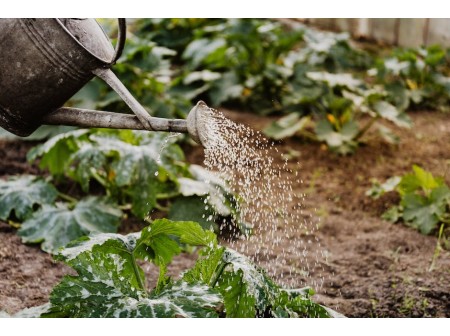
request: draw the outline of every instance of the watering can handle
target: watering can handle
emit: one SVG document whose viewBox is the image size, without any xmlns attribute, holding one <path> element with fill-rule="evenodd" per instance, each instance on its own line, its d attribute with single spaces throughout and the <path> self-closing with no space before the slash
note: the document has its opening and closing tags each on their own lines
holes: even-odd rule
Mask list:
<svg viewBox="0 0 450 336">
<path fill-rule="evenodd" d="M 115 48 L 115 53 L 113 58 L 110 64 L 111 65 L 115 64 L 117 60 L 121 55 L 124 48 L 125 43 L 126 39 L 126 19 L 124 18 L 119 18 L 118 21 L 118 35 L 117 42 Z"/>
</svg>

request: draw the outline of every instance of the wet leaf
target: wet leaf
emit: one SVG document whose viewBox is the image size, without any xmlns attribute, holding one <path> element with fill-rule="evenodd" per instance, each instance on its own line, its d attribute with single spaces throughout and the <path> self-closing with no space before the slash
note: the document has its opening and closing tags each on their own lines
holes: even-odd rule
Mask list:
<svg viewBox="0 0 450 336">
<path fill-rule="evenodd" d="M 141 236 L 137 242 L 135 254 L 141 259 L 149 259 L 158 265 L 167 265 L 171 261 L 173 256 L 181 252 L 180 248 L 177 242 L 172 239 L 171 236 L 178 237 L 180 243 L 197 246 L 205 246 L 215 242 L 215 235 L 209 231 L 204 231 L 198 223 L 185 221 L 172 221 L 165 219 L 161 219 L 155 221 L 149 226 L 142 231 Z"/>
<path fill-rule="evenodd" d="M 161 266 L 165 266 L 179 250 L 173 247 L 178 244 L 169 236 L 174 236 L 184 243 L 196 245 L 207 245 L 216 239 L 212 233 L 203 231 L 198 224 L 190 222 L 174 222 L 163 219 L 156 221 L 140 233 L 123 236 L 118 234 L 98 234 L 78 240 L 62 251 L 59 257 L 77 272 L 77 276 L 66 276 L 53 290 L 50 297 L 51 309 L 43 316 L 50 317 L 217 317 L 216 309 L 220 306 L 222 299 L 219 293 L 203 284 L 188 284 L 182 281 L 165 283 L 161 288 L 148 292 L 144 287 L 144 274 L 141 268 L 136 264 L 135 259 L 151 260 Z"/>
<path fill-rule="evenodd" d="M 212 208 L 205 209 L 207 202 L 205 204 L 205 198 L 194 196 L 190 197 L 180 197 L 176 199 L 172 204 L 169 211 L 168 218 L 172 220 L 179 220 L 194 221 L 198 223 L 205 229 L 211 229 L 217 233 L 218 225 L 214 222 L 217 217 Z"/>
<path fill-rule="evenodd" d="M 20 220 L 24 220 L 30 217 L 34 210 L 35 206 L 40 206 L 53 203 L 56 200 L 58 193 L 54 186 L 38 177 L 29 175 L 21 175 L 23 176 L 9 178 L 7 181 L 0 180 L 0 220 L 7 220 L 11 215 L 12 212 L 16 218 Z"/>
</svg>

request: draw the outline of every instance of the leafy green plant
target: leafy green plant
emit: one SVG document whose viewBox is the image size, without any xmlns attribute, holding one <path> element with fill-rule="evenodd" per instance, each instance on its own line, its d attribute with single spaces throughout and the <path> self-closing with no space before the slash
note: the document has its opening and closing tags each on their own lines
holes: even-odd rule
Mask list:
<svg viewBox="0 0 450 336">
<path fill-rule="evenodd" d="M 130 204 L 132 213 L 143 220 L 154 208 L 165 210 L 168 202 L 173 199 L 174 203 L 168 205 L 173 218 L 180 219 L 187 214 L 180 209 L 186 201 L 192 207 L 190 211 L 197 209 L 194 217 L 191 213 L 190 219 L 199 221 L 207 227 L 211 226 L 218 227 L 214 222 L 219 217 L 230 219 L 234 218 L 237 225 L 241 225 L 234 204 L 236 197 L 230 193 L 225 182 L 213 174 L 200 167 L 186 163 L 182 149 L 176 144 L 177 138 L 166 134 L 140 131 L 122 130 L 77 130 L 54 137 L 47 142 L 32 149 L 28 154 L 28 160 L 33 161 L 40 158 L 40 168 L 48 169 L 56 179 L 68 178 L 78 183 L 84 192 L 89 192 L 93 180 L 102 186 L 108 196 L 123 206 Z M 202 216 L 207 205 L 209 210 L 207 216 Z"/>
<path fill-rule="evenodd" d="M 40 243 L 43 250 L 53 254 L 72 240 L 92 232 L 116 232 L 122 217 L 122 209 L 130 212 L 140 219 L 147 219 L 150 212 L 156 209 L 169 214 L 171 219 L 199 221 L 205 228 L 211 228 L 218 232 L 221 224 L 234 225 L 237 232 L 246 235 L 250 233 L 248 225 L 240 220 L 236 204 L 238 198 L 230 192 L 227 183 L 214 174 L 199 166 L 186 164 L 182 150 L 176 143 L 178 137 L 166 134 L 126 130 L 77 130 L 58 135 L 30 150 L 27 157 L 31 161 L 39 160 L 40 169 L 48 169 L 57 185 L 76 182 L 80 187 L 80 192 L 98 196 L 88 196 L 80 200 L 57 191 L 51 184 L 35 177 L 25 177 L 0 183 L 0 214 L 4 220 L 10 217 L 23 221 L 19 234 L 26 243 Z M 57 197 L 65 202 L 55 203 Z"/>
<path fill-rule="evenodd" d="M 378 83 L 382 85 L 388 93 L 388 99 L 400 109 L 404 110 L 410 107 L 419 108 L 417 107 L 432 108 L 446 108 L 450 99 L 450 85 L 449 68 L 450 62 L 446 52 L 441 46 L 431 46 L 426 48 L 410 49 L 396 49 L 391 56 L 377 60 L 375 68 L 371 69 L 368 73 L 376 79 Z"/>
<path fill-rule="evenodd" d="M 343 154 L 352 153 L 361 141 L 361 137 L 378 121 L 383 119 L 392 123 L 397 126 L 409 128 L 411 124 L 409 117 L 384 100 L 385 92 L 375 88 L 370 88 L 362 81 L 350 74 L 342 73 L 336 74 L 325 72 L 306 72 L 298 71 L 295 80 L 298 86 L 302 86 L 302 90 L 308 90 L 314 92 L 313 96 L 297 95 L 297 90 L 285 97 L 284 105 L 292 105 L 287 108 L 297 110 L 272 123 L 264 129 L 264 133 L 271 138 L 280 139 L 297 135 L 315 141 L 324 141 L 331 150 Z M 389 142 L 396 141 L 391 130 L 384 126 L 377 125 L 382 136 Z"/>
<path fill-rule="evenodd" d="M 196 222 L 179 222 L 163 219 L 155 221 L 141 232 L 129 234 L 125 236 L 117 234 L 97 234 L 77 240 L 63 250 L 57 257 L 75 270 L 77 275 L 66 275 L 50 294 L 50 303 L 18 314 L 21 316 L 64 317 L 260 317 L 330 317 L 339 315 L 331 310 L 313 302 L 310 296 L 314 293 L 309 289 L 289 290 L 281 288 L 266 276 L 262 270 L 253 264 L 245 257 L 232 250 L 219 246 L 213 232 L 203 230 Z M 166 275 L 166 270 L 173 257 L 181 251 L 178 242 L 201 247 L 202 256 L 197 262 L 194 267 L 183 274 L 180 280 L 174 280 Z M 147 290 L 144 272 L 136 260 L 149 261 L 159 266 L 159 277 L 155 288 Z"/>
<path fill-rule="evenodd" d="M 442 178 L 435 177 L 429 172 L 414 164 L 412 173 L 405 174 L 403 177 L 394 177 L 382 184 L 376 183 L 366 194 L 375 198 L 379 197 L 386 192 L 395 191 L 400 195 L 401 199 L 400 204 L 389 209 L 383 216 L 383 218 L 393 222 L 397 222 L 401 219 L 409 226 L 418 229 L 421 233 L 426 234 L 437 232 L 440 226 L 447 227 L 450 223 L 450 188 L 447 186 Z"/>
<path fill-rule="evenodd" d="M 0 181 L 0 215 L 2 220 L 19 221 L 23 224 L 13 224 L 19 228 L 18 233 L 26 243 L 40 243 L 43 250 L 50 253 L 55 253 L 71 241 L 92 232 L 116 232 L 123 213 L 111 199 L 90 196 L 79 200 L 60 192 L 50 183 L 39 177 L 28 175 L 13 177 L 6 181 Z"/>
</svg>

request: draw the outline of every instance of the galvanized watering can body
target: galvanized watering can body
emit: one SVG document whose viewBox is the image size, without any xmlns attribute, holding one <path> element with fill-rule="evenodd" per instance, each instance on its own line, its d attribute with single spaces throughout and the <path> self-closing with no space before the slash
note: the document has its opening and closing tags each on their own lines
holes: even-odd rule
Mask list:
<svg viewBox="0 0 450 336">
<path fill-rule="evenodd" d="M 187 132 L 186 120 L 154 118 L 139 104 L 112 72 L 109 68 L 116 62 L 124 47 L 126 27 L 125 19 L 119 19 L 119 35 L 115 50 L 104 32 L 94 19 L 0 19 L 0 126 L 19 136 L 28 136 L 42 124 L 57 124 L 90 127 L 128 128 L 167 131 Z M 130 107 L 136 116 L 125 114 L 83 110 L 60 107 L 96 75 L 99 76 L 113 88 Z"/>
</svg>

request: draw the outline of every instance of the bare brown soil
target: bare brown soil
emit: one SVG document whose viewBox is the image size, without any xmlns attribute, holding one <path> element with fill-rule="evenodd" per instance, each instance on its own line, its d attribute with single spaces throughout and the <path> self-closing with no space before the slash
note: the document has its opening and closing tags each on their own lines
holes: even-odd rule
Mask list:
<svg viewBox="0 0 450 336">
<path fill-rule="evenodd" d="M 429 112 L 410 113 L 416 125 L 410 130 L 397 130 L 401 135 L 402 142 L 399 146 L 387 145 L 369 134 L 366 146 L 360 148 L 355 155 L 343 157 L 332 154 L 317 144 L 307 144 L 295 139 L 276 144 L 278 151 L 297 155 L 289 159 L 289 168 L 299 171 L 303 184 L 295 185 L 295 194 L 307 194 L 303 205 L 306 215 L 312 215 L 312 220 L 318 224 L 318 230 L 309 236 L 301 229 L 284 238 L 281 246 L 288 246 L 294 239 L 312 240 L 311 250 L 319 249 L 325 256 L 308 275 L 301 271 L 305 259 L 294 253 L 288 256 L 289 263 L 276 265 L 278 277 L 285 281 L 306 282 L 324 277 L 324 282 L 315 299 L 350 317 L 450 317 L 450 260 L 448 252 L 441 252 L 433 270 L 429 270 L 437 240 L 436 236 L 425 236 L 401 224 L 391 224 L 380 219 L 380 215 L 398 200 L 396 196 L 388 194 L 375 201 L 364 195 L 371 184 L 372 177 L 383 180 L 391 176 L 403 174 L 411 169 L 412 164 L 418 164 L 437 175 L 444 176 L 450 185 L 450 115 L 441 113 Z M 28 246 L 21 243 L 13 227 L 6 223 L 0 223 L 0 309 L 13 313 L 21 309 L 46 302 L 51 289 L 69 269 L 60 263 L 53 262 L 50 256 L 40 251 L 37 246 Z M 22 142 L 0 142 L 0 176 L 39 172 L 37 168 L 27 163 L 25 157 L 27 151 L 33 144 Z M 250 114 L 226 111 L 227 117 L 260 130 L 269 122 L 271 118 L 260 118 Z M 176 259 L 170 269 L 170 274 L 176 274 L 193 264 L 194 255 L 183 255 Z M 272 251 L 259 260 L 263 267 L 273 267 L 278 250 L 272 246 L 265 247 Z M 188 158 L 191 162 L 199 163 L 203 162 L 203 152 L 200 147 L 189 149 Z M 139 228 L 142 224 L 128 221 L 122 230 L 128 232 Z M 156 269 L 147 265 L 144 269 L 151 279 L 155 279 Z M 238 248 L 250 242 L 238 241 L 233 244 Z M 245 246 L 250 252 L 254 246 Z M 311 254 L 311 264 L 315 254 Z"/>
</svg>

